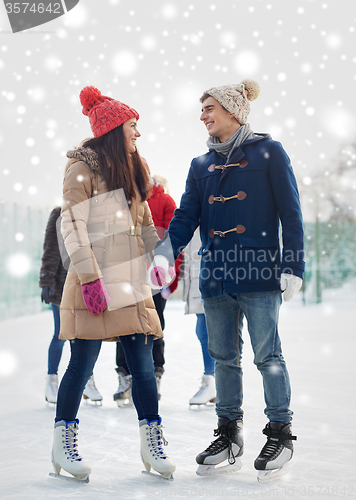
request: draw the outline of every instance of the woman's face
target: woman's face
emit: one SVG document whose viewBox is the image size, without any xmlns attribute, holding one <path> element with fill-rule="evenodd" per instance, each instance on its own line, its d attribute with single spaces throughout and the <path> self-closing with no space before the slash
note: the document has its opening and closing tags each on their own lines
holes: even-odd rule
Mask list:
<svg viewBox="0 0 356 500">
<path fill-rule="evenodd" d="M 136 118 L 132 118 L 124 123 L 123 126 L 123 131 L 125 139 L 126 147 L 128 153 L 134 153 L 136 150 L 136 142 L 137 138 L 141 136 L 137 128 L 137 120 Z"/>
</svg>

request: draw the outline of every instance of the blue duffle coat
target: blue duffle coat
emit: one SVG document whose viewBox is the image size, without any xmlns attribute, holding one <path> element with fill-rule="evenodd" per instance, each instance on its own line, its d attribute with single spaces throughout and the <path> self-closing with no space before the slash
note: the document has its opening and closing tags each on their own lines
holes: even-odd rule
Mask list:
<svg viewBox="0 0 356 500">
<path fill-rule="evenodd" d="M 302 216 L 297 185 L 289 157 L 279 142 L 272 140 L 268 134 L 258 134 L 234 150 L 227 166 L 225 157 L 213 150 L 192 160 L 187 179 L 185 191 L 164 238 L 157 246 L 155 253 L 165 255 L 172 262 L 190 241 L 196 228 L 200 225 L 201 247 L 199 252 L 202 257 L 199 286 L 203 298 L 219 295 L 223 293 L 243 293 L 279 290 L 281 272 L 293 274 L 302 278 L 304 269 L 303 234 Z"/>
</svg>

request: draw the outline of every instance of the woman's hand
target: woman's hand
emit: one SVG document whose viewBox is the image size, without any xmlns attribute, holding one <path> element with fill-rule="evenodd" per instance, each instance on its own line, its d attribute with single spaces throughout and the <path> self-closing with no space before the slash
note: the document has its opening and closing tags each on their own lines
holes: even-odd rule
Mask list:
<svg viewBox="0 0 356 500">
<path fill-rule="evenodd" d="M 153 261 L 149 268 L 147 272 L 147 284 L 153 289 L 161 289 L 162 287 L 167 286 L 174 280 L 175 276 L 175 271 L 173 267 L 169 265 L 169 262 L 167 258 L 161 255 L 159 255 L 154 257 Z"/>
<path fill-rule="evenodd" d="M 82 285 L 82 290 L 84 302 L 89 312 L 93 314 L 98 314 L 103 313 L 107 306 L 107 303 L 111 300 L 106 289 L 103 279 L 101 278 L 89 283 Z"/>
</svg>

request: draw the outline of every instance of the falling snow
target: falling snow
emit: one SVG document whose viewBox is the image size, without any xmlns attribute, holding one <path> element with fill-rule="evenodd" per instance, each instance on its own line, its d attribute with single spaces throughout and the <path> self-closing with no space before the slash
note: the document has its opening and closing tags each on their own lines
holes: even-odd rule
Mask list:
<svg viewBox="0 0 356 500">
<path fill-rule="evenodd" d="M 168 179 L 172 196 L 179 203 L 191 159 L 206 151 L 206 132 L 199 120 L 200 110 L 199 98 L 206 88 L 253 78 L 261 84 L 261 95 L 251 104 L 250 125 L 257 132 L 270 132 L 275 139 L 280 140 L 290 156 L 301 188 L 307 171 L 311 178 L 322 169 L 327 170 L 341 143 L 355 141 L 356 109 L 353 88 L 356 80 L 355 35 L 355 23 L 352 0 L 345 1 L 342 17 L 336 2 L 305 1 L 293 6 L 280 0 L 268 4 L 255 0 L 247 3 L 223 0 L 218 3 L 168 1 L 134 7 L 118 0 L 102 0 L 99 10 L 96 0 L 89 0 L 80 3 L 66 15 L 27 33 L 12 35 L 4 12 L 0 17 L 0 98 L 2 106 L 1 150 L 8 174 L 1 177 L 0 199 L 31 205 L 51 207 L 60 195 L 66 151 L 91 134 L 87 118 L 82 115 L 78 96 L 82 87 L 89 84 L 96 86 L 105 94 L 126 102 L 140 112 L 140 152 L 148 161 L 152 170 L 160 173 Z M 309 217 L 309 209 L 305 206 L 305 215 Z"/>
</svg>

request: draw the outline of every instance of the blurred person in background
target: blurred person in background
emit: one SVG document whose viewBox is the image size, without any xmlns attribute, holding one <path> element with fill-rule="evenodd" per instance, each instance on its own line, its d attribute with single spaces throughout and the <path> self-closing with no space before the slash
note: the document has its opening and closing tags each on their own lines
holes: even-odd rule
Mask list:
<svg viewBox="0 0 356 500">
<path fill-rule="evenodd" d="M 201 256 L 197 254 L 201 244 L 199 232 L 199 227 L 195 232 L 193 238 L 186 247 L 181 255 L 183 255 L 183 260 L 181 268 L 181 277 L 183 280 L 183 295 L 182 299 L 185 303 L 185 314 L 196 314 L 197 319 L 196 324 L 196 334 L 200 343 L 203 357 L 204 371 L 201 381 L 201 385 L 198 391 L 189 401 L 190 408 L 216 402 L 216 394 L 214 372 L 214 368 L 215 362 L 209 354 L 208 345 L 208 335 L 202 299 L 199 289 L 199 277 Z"/>
<path fill-rule="evenodd" d="M 65 340 L 59 339 L 60 325 L 60 312 L 59 308 L 62 296 L 64 284 L 67 276 L 67 272 L 62 259 L 58 241 L 58 236 L 63 241 L 61 234 L 57 233 L 58 223 L 60 216 L 61 207 L 55 207 L 51 213 L 46 228 L 44 241 L 41 267 L 39 285 L 42 289 L 41 294 L 41 301 L 51 305 L 54 321 L 54 333 L 48 349 L 48 368 L 45 389 L 45 398 L 47 402 L 57 404 L 58 382 L 58 369 L 61 358 Z M 89 399 L 95 402 L 102 402 L 102 396 L 96 388 L 93 375 L 91 376 L 84 389 L 83 396 L 85 400 Z"/>
<path fill-rule="evenodd" d="M 148 203 L 150 208 L 154 225 L 157 231 L 158 236 L 162 239 L 173 217 L 176 206 L 174 199 L 167 193 L 167 181 L 163 176 L 155 175 L 151 178 L 152 184 L 149 194 Z M 117 392 L 113 396 L 114 401 L 121 407 L 131 404 L 131 376 L 129 372 L 121 344 L 118 342 L 116 346 L 116 371 L 118 375 L 119 384 Z M 153 298 L 160 321 L 163 332 L 165 327 L 164 311 L 168 297 L 175 291 L 178 285 L 179 271 L 182 257 L 180 255 L 175 262 L 175 269 L 176 275 L 173 282 L 159 293 L 153 294 Z M 153 347 L 153 356 L 158 393 L 158 398 L 161 399 L 160 388 L 161 378 L 164 372 L 165 357 L 164 356 L 164 337 L 154 340 Z M 143 163 L 150 174 L 150 170 L 146 160 L 141 157 Z"/>
</svg>

